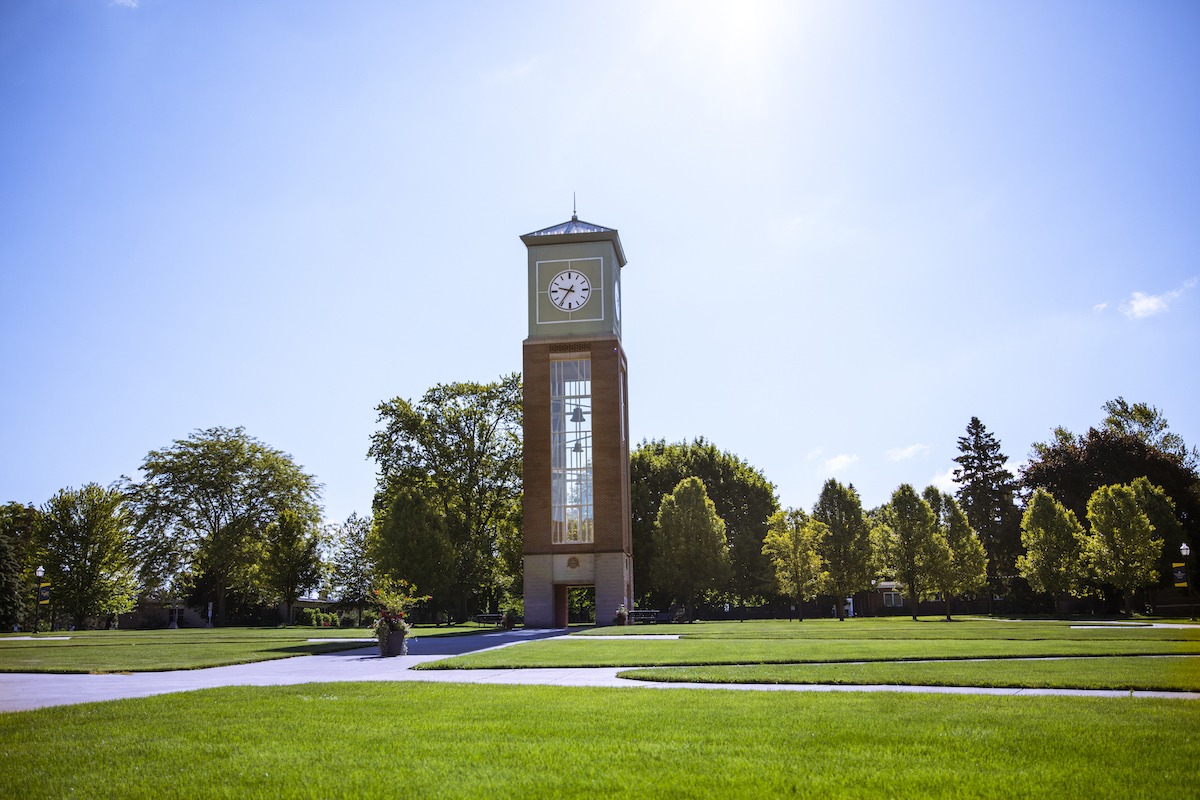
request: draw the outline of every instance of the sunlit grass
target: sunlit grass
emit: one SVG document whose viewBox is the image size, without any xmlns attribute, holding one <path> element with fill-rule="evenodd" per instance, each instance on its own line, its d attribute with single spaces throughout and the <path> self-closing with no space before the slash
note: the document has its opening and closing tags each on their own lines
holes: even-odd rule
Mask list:
<svg viewBox="0 0 1200 800">
<path fill-rule="evenodd" d="M 373 634 L 369 628 L 298 627 L 283 628 L 183 628 L 179 629 L 57 632 L 26 639 L 19 635 L 0 636 L 0 672 L 59 672 L 66 673 L 156 671 L 211 667 L 338 651 L 370 646 L 369 642 L 355 642 L 351 639 L 369 639 Z M 414 631 L 417 636 L 445 635 L 479 632 L 479 628 L 466 627 L 420 627 Z M 309 639 L 328 639 L 333 641 L 310 642 Z"/>
<path fill-rule="evenodd" d="M 417 669 L 571 667 L 662 667 L 623 671 L 621 676 L 646 680 L 712 683 L 794 683 L 883 684 L 1200 691 L 1200 626 L 1161 629 L 1144 626 L 1086 626 L 1062 620 L 1014 621 L 975 619 L 947 622 L 940 618 L 857 619 L 840 622 L 835 620 L 728 622 L 604 628 L 569 637 L 535 642 L 423 664 Z M 654 640 L 639 637 L 669 633 L 683 638 Z"/>
<path fill-rule="evenodd" d="M 969 638 L 938 639 L 922 638 L 785 638 L 774 636 L 767 638 L 725 637 L 688 638 L 657 641 L 589 637 L 583 641 L 568 637 L 529 642 L 501 649 L 465 655 L 422 665 L 421 669 L 472 669 L 552 667 L 660 666 L 814 663 L 829 662 L 1036 657 L 1164 655 L 1200 654 L 1200 638 L 1174 639 L 1133 637 L 1126 639 L 1106 636 L 1092 639 L 1071 637 L 1039 639 Z"/>
<path fill-rule="evenodd" d="M 1182 691 L 1200 691 L 1200 656 L 1173 656 L 1169 657 L 1141 657 L 969 661 L 844 663 L 651 668 L 622 671 L 619 676 L 639 680 L 699 683 L 816 684 L 851 685 L 889 684 L 898 685 L 1024 688 L 1047 688 Z"/>
<path fill-rule="evenodd" d="M 491 686 L 345 683 L 268 688 L 239 687 L 0 715 L 0 795 L 7 797 L 176 798 L 573 797 L 997 797 L 1172 797 L 1196 784 L 1200 762 L 1200 702 L 1121 699 L 929 696 Z"/>
</svg>

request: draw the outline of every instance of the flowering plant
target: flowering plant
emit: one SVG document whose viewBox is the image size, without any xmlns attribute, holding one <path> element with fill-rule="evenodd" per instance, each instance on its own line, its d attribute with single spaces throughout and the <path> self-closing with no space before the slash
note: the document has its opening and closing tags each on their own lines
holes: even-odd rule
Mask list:
<svg viewBox="0 0 1200 800">
<path fill-rule="evenodd" d="M 628 618 L 628 612 L 624 604 L 620 604 L 617 608 L 614 619 L 614 624 L 619 625 L 626 625 Z"/>
<path fill-rule="evenodd" d="M 417 596 L 413 585 L 407 581 L 385 578 L 378 581 L 371 593 L 378 608 L 379 615 L 374 624 L 374 632 L 382 644 L 391 632 L 401 632 L 407 637 L 412 627 L 406 620 L 406 613 L 418 603 L 429 600 L 431 596 Z"/>
</svg>

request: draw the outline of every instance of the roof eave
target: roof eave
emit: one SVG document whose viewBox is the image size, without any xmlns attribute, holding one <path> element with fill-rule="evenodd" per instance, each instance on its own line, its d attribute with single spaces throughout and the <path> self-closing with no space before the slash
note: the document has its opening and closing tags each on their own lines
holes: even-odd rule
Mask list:
<svg viewBox="0 0 1200 800">
<path fill-rule="evenodd" d="M 624 267 L 627 262 L 617 229 L 606 229 L 601 231 L 565 234 L 540 234 L 536 232 L 523 235 L 520 238 L 527 247 L 606 241 L 611 242 L 616 252 L 619 267 Z"/>
</svg>

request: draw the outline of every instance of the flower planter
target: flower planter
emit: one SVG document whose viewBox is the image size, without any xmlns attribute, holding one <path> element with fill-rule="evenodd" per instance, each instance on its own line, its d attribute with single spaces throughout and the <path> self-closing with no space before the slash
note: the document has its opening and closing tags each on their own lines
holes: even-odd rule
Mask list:
<svg viewBox="0 0 1200 800">
<path fill-rule="evenodd" d="M 406 655 L 407 651 L 407 645 L 405 632 L 401 631 L 392 631 L 387 634 L 386 638 L 380 638 L 380 653 L 381 657 L 392 657 Z"/>
</svg>

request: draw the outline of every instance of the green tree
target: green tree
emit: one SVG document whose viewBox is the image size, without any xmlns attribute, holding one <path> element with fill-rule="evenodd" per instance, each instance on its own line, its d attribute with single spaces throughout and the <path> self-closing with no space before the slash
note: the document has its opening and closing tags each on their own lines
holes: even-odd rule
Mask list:
<svg viewBox="0 0 1200 800">
<path fill-rule="evenodd" d="M 953 472 L 954 480 L 959 486 L 956 497 L 970 524 L 982 542 L 987 556 L 988 580 L 993 594 L 1005 594 L 1010 590 L 1011 579 L 1016 573 L 1016 560 L 1020 550 L 1020 512 L 1014 499 L 1018 484 L 1013 474 L 1006 468 L 1007 458 L 1000 450 L 1000 443 L 974 415 L 969 422 L 964 436 L 958 439 L 959 456 L 953 460 L 960 466 Z"/>
<path fill-rule="evenodd" d="M 695 604 L 705 593 L 718 590 L 727 579 L 729 566 L 725 523 L 717 513 L 715 505 L 707 494 L 705 485 L 699 478 L 689 477 L 679 482 L 671 493 L 662 498 L 657 519 L 655 543 L 655 558 L 651 565 L 651 575 L 655 582 L 684 604 L 690 617 L 694 618 Z"/>
<path fill-rule="evenodd" d="M 1200 462 L 1200 452 L 1194 447 L 1189 450 L 1181 436 L 1171 431 L 1164 415 L 1157 407 L 1144 403 L 1128 403 L 1122 396 L 1104 403 L 1103 408 L 1107 415 L 1103 422 L 1104 429 L 1120 436 L 1133 436 L 1153 448 L 1175 458 L 1185 466 L 1195 470 Z"/>
<path fill-rule="evenodd" d="M 0 537 L 6 538 L 9 548 L 11 568 L 16 570 L 16 584 L 14 590 L 17 597 L 17 607 L 6 613 L 0 612 L 0 622 L 6 630 L 14 624 L 32 624 L 36 586 L 35 568 L 40 557 L 39 536 L 41 513 L 36 506 L 10 502 L 0 506 Z M 4 595 L 7 590 L 2 587 L 9 578 L 0 578 L 0 595 Z M 0 600 L 0 608 L 4 607 L 4 601 Z"/>
<path fill-rule="evenodd" d="M 1088 518 L 1091 529 L 1083 544 L 1083 556 L 1092 573 L 1099 582 L 1111 585 L 1123 594 L 1127 613 L 1133 614 L 1133 595 L 1136 590 L 1157 582 L 1157 562 L 1163 548 L 1163 539 L 1154 535 L 1155 529 L 1136 489 L 1130 485 L 1111 485 L 1101 487 L 1094 492 L 1088 503 Z"/>
<path fill-rule="evenodd" d="M 802 510 L 788 509 L 771 515 L 763 547 L 763 553 L 770 558 L 781 594 L 794 598 L 800 622 L 804 619 L 804 602 L 815 597 L 825 589 L 829 574 L 825 571 L 826 562 L 820 553 L 830 533 L 829 527 L 822 522 L 809 518 Z"/>
<path fill-rule="evenodd" d="M 946 549 L 937 548 L 931 577 L 933 584 L 944 598 L 947 620 L 951 619 L 951 598 L 976 591 L 987 585 L 987 556 L 982 543 L 970 524 L 965 513 L 952 496 L 941 492 L 935 486 L 929 486 L 922 495 L 934 514 L 937 537 L 945 541 Z"/>
<path fill-rule="evenodd" d="M 1022 469 L 1022 482 L 1027 491 L 1045 489 L 1072 511 L 1081 522 L 1086 520 L 1087 504 L 1095 490 L 1105 485 L 1130 484 L 1141 476 L 1161 488 L 1174 504 L 1174 515 L 1179 525 L 1168 525 L 1158 531 L 1164 540 L 1164 548 L 1158 559 L 1158 572 L 1161 582 L 1169 578 L 1171 561 L 1178 556 L 1180 543 L 1200 540 L 1200 475 L 1182 440 L 1169 433 L 1165 419 L 1157 409 L 1143 404 L 1129 405 L 1120 398 L 1105 405 L 1108 416 L 1101 427 L 1078 436 L 1063 428 L 1056 428 L 1052 442 L 1034 444 L 1032 460 Z"/>
<path fill-rule="evenodd" d="M 14 548 L 7 535 L 0 531 L 0 630 L 7 630 L 22 619 L 24 608 L 22 593 L 21 565 Z"/>
<path fill-rule="evenodd" d="M 1026 579 L 1034 591 L 1048 594 L 1056 601 L 1068 593 L 1077 593 L 1085 580 L 1081 559 L 1081 549 L 1085 533 L 1075 514 L 1060 503 L 1048 492 L 1038 488 L 1031 498 L 1022 519 L 1022 544 L 1026 552 L 1018 558 L 1017 567 L 1022 577 Z"/>
<path fill-rule="evenodd" d="M 263 584 L 271 601 L 284 604 L 287 623 L 291 625 L 293 605 L 305 590 L 316 586 L 322 577 L 321 536 L 314 520 L 285 508 L 266 528 L 261 566 Z"/>
<path fill-rule="evenodd" d="M 632 540 L 634 555 L 634 587 L 644 603 L 655 606 L 667 601 L 665 588 L 658 585 L 652 575 L 651 566 L 655 559 L 655 527 L 662 499 L 683 479 L 694 476 L 702 480 L 719 516 L 725 521 L 731 565 L 729 589 L 744 603 L 772 591 L 774 571 L 762 550 L 768 519 L 779 507 L 774 486 L 756 469 L 734 454 L 721 450 L 702 437 L 689 442 L 667 443 L 663 440 L 643 441 L 631 455 Z"/>
<path fill-rule="evenodd" d="M 453 607 L 455 583 L 457 553 L 445 528 L 445 518 L 431 506 L 432 491 L 415 486 L 396 485 L 392 488 L 386 513 L 377 515 L 375 524 L 368 538 L 368 556 L 380 575 L 388 579 L 422 586 L 431 595 L 433 607 L 439 609 Z"/>
<path fill-rule="evenodd" d="M 137 594 L 135 542 L 132 530 L 132 520 L 119 490 L 91 483 L 78 490 L 62 489 L 43 506 L 41 538 L 45 549 L 47 576 L 53 586 L 52 603 L 55 608 L 64 612 L 77 627 L 82 627 L 87 618 L 125 613 L 133 608 Z"/>
<path fill-rule="evenodd" d="M 254 583 L 265 528 L 286 510 L 314 523 L 320 519 L 320 485 L 293 462 L 290 456 L 247 435 L 243 428 L 217 427 L 195 432 L 163 449 L 149 452 L 141 467 L 145 478 L 139 483 L 128 482 L 126 491 L 135 510 L 143 568 L 141 577 L 147 590 L 179 585 L 203 575 L 213 588 L 218 623 L 225 623 L 229 589 L 257 589 Z"/>
<path fill-rule="evenodd" d="M 890 571 L 909 596 L 913 619 L 917 620 L 917 606 L 919 601 L 936 593 L 933 575 L 947 559 L 948 544 L 938 532 L 935 515 L 928 503 L 909 484 L 902 484 L 893 494 L 884 516 L 891 535 L 887 548 L 891 558 Z"/>
<path fill-rule="evenodd" d="M 360 517 L 354 512 L 342 524 L 329 525 L 328 534 L 334 547 L 331 575 L 333 593 L 341 606 L 355 609 L 358 623 L 362 623 L 362 611 L 370 600 L 374 567 L 368 548 L 368 543 L 372 525 L 371 517 Z"/>
<path fill-rule="evenodd" d="M 439 519 L 453 556 L 439 561 L 426 560 L 427 565 L 439 563 L 452 572 L 440 575 L 426 574 L 414 580 L 428 592 L 436 586 L 450 586 L 461 619 L 468 615 L 472 603 L 495 604 L 503 583 L 511 584 L 517 577 L 505 574 L 500 552 L 515 523 L 521 492 L 522 446 L 522 386 L 519 374 L 510 374 L 493 383 L 456 383 L 436 386 L 425 393 L 418 404 L 398 397 L 377 406 L 382 427 L 372 435 L 369 454 L 380 466 L 374 505 L 376 523 L 382 532 L 390 528 L 389 518 L 398 502 L 404 508 L 411 506 L 411 497 L 397 498 L 401 492 L 420 492 L 424 509 Z M 437 552 L 442 544 L 434 541 L 427 549 Z M 408 533 L 420 536 L 420 530 L 407 526 Z M 397 564 L 408 556 L 396 553 Z"/>
<path fill-rule="evenodd" d="M 845 486 L 830 478 L 824 485 L 812 515 L 813 519 L 827 526 L 828 534 L 821 541 L 820 553 L 827 565 L 826 589 L 835 596 L 838 619 L 844 620 L 844 599 L 869 587 L 872 576 L 870 529 L 862 508 L 860 498 L 853 485 Z"/>
</svg>

